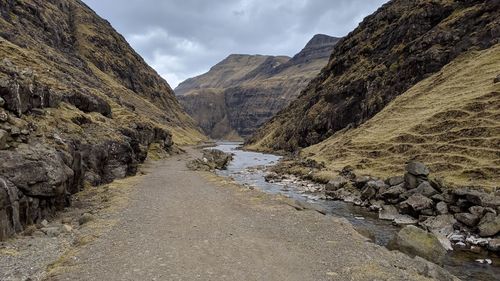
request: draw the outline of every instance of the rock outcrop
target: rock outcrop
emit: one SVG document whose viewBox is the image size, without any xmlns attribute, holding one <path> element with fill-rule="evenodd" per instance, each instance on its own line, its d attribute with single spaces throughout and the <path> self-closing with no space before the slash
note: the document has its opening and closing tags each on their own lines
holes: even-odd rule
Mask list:
<svg viewBox="0 0 500 281">
<path fill-rule="evenodd" d="M 166 151 L 171 151 L 175 139 L 191 139 L 195 141 L 203 138 L 191 118 L 183 112 L 168 84 L 134 52 L 122 36 L 113 29 L 108 22 L 100 18 L 81 1 L 11 1 L 1 0 L 0 5 L 0 212 L 0 241 L 22 230 L 26 225 L 39 222 L 71 203 L 71 195 L 81 190 L 85 183 L 96 185 L 107 183 L 115 179 L 135 174 L 138 165 L 146 159 L 149 146 L 154 145 Z"/>
<path fill-rule="evenodd" d="M 177 97 L 185 109 L 198 123 L 205 133 L 215 139 L 225 139 L 244 138 L 250 135 L 262 124 L 271 118 L 298 96 L 300 92 L 315 75 L 326 65 L 334 46 L 339 39 L 325 35 L 315 35 L 301 52 L 292 58 L 281 56 L 241 55 L 231 55 L 216 65 L 208 72 L 200 76 L 189 79 L 179 85 L 175 90 Z"/>
</svg>

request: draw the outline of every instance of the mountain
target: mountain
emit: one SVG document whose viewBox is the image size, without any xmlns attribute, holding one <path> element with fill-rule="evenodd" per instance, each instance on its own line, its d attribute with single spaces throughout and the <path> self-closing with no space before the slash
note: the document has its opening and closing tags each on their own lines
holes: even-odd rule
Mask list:
<svg viewBox="0 0 500 281">
<path fill-rule="evenodd" d="M 293 151 L 321 142 L 339 130 L 359 126 L 371 118 L 397 97 L 422 80 L 437 72 L 444 66 L 461 54 L 472 49 L 485 49 L 499 42 L 499 1 L 450 1 L 446 0 L 426 1 L 393 0 L 384 5 L 372 15 L 367 17 L 356 29 L 338 43 L 327 66 L 321 72 L 307 87 L 293 103 L 264 126 L 249 139 L 248 144 L 255 149 Z"/>
<path fill-rule="evenodd" d="M 330 175 L 346 166 L 350 166 L 358 172 L 382 177 L 401 173 L 406 161 L 416 159 L 429 165 L 433 173 L 449 182 L 461 185 L 479 185 L 486 188 L 497 186 L 499 178 L 498 143 L 500 96 L 499 73 L 500 1 L 416 1 L 392 0 L 368 17 L 352 32 L 337 44 L 329 63 L 294 102 L 257 131 L 247 142 L 247 148 L 266 151 L 301 151 L 300 156 L 325 162 Z"/>
<path fill-rule="evenodd" d="M 206 73 L 197 77 L 189 79 L 179 85 L 175 90 L 178 99 L 189 114 L 194 118 L 205 133 L 214 139 L 240 139 L 249 136 L 261 125 L 290 103 L 308 83 L 326 64 L 335 44 L 340 39 L 320 34 L 315 36 L 309 41 L 304 49 L 292 58 L 283 56 L 241 55 L 231 55 L 213 67 Z"/>
<path fill-rule="evenodd" d="M 120 34 L 82 2 L 73 0 L 25 1 L 0 0 L 0 221 L 0 240 L 22 230 L 24 225 L 39 222 L 53 212 L 70 204 L 71 195 L 80 190 L 86 184 L 96 185 L 110 182 L 114 179 L 134 174 L 139 163 L 143 162 L 149 154 L 167 153 L 173 149 L 173 143 L 193 143 L 205 139 L 191 118 L 181 109 L 170 86 L 134 51 Z"/>
</svg>

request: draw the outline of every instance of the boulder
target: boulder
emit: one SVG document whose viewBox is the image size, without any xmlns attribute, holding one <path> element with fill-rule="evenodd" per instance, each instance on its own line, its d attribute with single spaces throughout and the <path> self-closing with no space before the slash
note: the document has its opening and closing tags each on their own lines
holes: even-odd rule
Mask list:
<svg viewBox="0 0 500 281">
<path fill-rule="evenodd" d="M 456 214 L 455 215 L 455 219 L 460 222 L 470 227 L 475 227 L 478 223 L 480 218 L 477 216 L 473 214 L 469 213 L 458 213 Z"/>
<path fill-rule="evenodd" d="M 368 181 L 372 180 L 372 178 L 368 176 L 356 176 L 358 177 L 354 178 L 353 183 L 354 186 L 360 189 L 365 186 L 365 185 Z"/>
<path fill-rule="evenodd" d="M 447 236 L 454 232 L 454 225 L 457 221 L 454 217 L 453 215 L 439 215 L 437 216 L 429 217 L 419 225 L 431 232 L 435 233 L 439 233 L 445 236 Z"/>
<path fill-rule="evenodd" d="M 394 186 L 391 187 L 384 192 L 380 194 L 380 197 L 385 200 L 386 199 L 395 199 L 399 198 L 401 194 L 403 194 L 406 190 L 404 189 L 404 185 L 402 182 L 401 184 Z"/>
<path fill-rule="evenodd" d="M 486 195 L 486 193 L 477 190 L 465 188 L 457 188 L 452 191 L 452 194 L 461 199 L 465 200 L 469 202 L 473 205 L 477 205 L 481 206 L 483 201 L 483 199 Z"/>
<path fill-rule="evenodd" d="M 423 163 L 415 161 L 410 161 L 406 166 L 406 171 L 410 174 L 416 176 L 421 176 L 426 177 L 428 176 L 430 172 L 429 170 Z"/>
<path fill-rule="evenodd" d="M 391 205 L 383 205 L 381 209 L 379 211 L 379 219 L 393 221 L 399 214 L 397 208 Z"/>
<path fill-rule="evenodd" d="M 414 194 L 411 196 L 406 200 L 400 203 L 400 209 L 405 211 L 406 212 L 410 213 L 412 212 L 416 213 L 420 211 L 425 209 L 429 209 L 433 207 L 433 201 L 430 199 L 420 194 Z"/>
<path fill-rule="evenodd" d="M 411 256 L 420 256 L 432 262 L 439 264 L 443 263 L 443 259 L 447 252 L 435 235 L 412 225 L 410 225 L 405 227 L 395 235 L 388 245 L 388 248 L 392 250 L 398 250 Z"/>
<path fill-rule="evenodd" d="M 481 237 L 488 237 L 493 236 L 500 232 L 500 215 L 496 215 L 496 216 L 492 213 L 486 213 L 479 223 L 478 226 L 478 232 Z"/>
<path fill-rule="evenodd" d="M 387 179 L 386 182 L 389 186 L 397 186 L 403 183 L 404 183 L 404 177 L 402 176 L 395 176 Z"/>
<path fill-rule="evenodd" d="M 207 149 L 203 151 L 203 157 L 199 159 L 196 159 L 187 163 L 187 167 L 192 170 L 212 171 L 216 169 L 222 170 L 227 168 L 228 164 L 233 160 L 232 154 L 228 153 L 215 149 Z"/>
<path fill-rule="evenodd" d="M 444 202 L 438 202 L 436 205 L 436 210 L 439 215 L 444 215 L 448 214 L 448 207 L 446 203 Z"/>
<path fill-rule="evenodd" d="M 344 187 L 345 186 L 349 183 L 349 180 L 344 177 L 340 176 L 337 177 L 331 180 L 326 184 L 325 189 L 328 192 L 336 191 L 337 190 Z"/>
<path fill-rule="evenodd" d="M 421 194 L 425 196 L 430 198 L 431 197 L 434 195 L 438 194 L 438 193 L 431 185 L 428 181 L 424 181 L 418 185 L 417 188 L 416 192 Z"/>
<path fill-rule="evenodd" d="M 402 226 L 403 225 L 413 225 L 418 223 L 418 220 L 408 215 L 402 215 L 400 214 L 394 217 L 393 224 Z"/>
</svg>

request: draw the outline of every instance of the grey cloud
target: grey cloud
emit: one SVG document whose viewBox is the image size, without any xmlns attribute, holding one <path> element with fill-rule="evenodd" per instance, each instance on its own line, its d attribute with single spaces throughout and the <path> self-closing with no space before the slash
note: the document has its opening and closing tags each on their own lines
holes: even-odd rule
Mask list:
<svg viewBox="0 0 500 281">
<path fill-rule="evenodd" d="M 216 1 L 194 0 L 129 0 L 125 1 L 107 0 L 83 0 L 87 4 L 114 26 L 146 60 L 153 67 L 174 87 L 181 81 L 204 72 L 231 53 L 265 54 L 274 55 L 292 55 L 298 52 L 315 33 L 322 33 L 334 36 L 343 36 L 355 28 L 362 19 L 373 12 L 387 0 L 235 0 L 220 0 Z"/>
</svg>

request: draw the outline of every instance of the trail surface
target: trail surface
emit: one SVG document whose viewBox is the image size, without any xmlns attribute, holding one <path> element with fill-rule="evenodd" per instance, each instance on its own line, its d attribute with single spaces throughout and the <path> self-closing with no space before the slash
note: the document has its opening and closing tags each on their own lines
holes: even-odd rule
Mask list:
<svg viewBox="0 0 500 281">
<path fill-rule="evenodd" d="M 211 174 L 190 171 L 185 167 L 186 160 L 197 156 L 197 151 L 191 150 L 186 154 L 156 162 L 145 170 L 146 174 L 140 178 L 130 196 L 128 205 L 113 218 L 117 221 L 111 229 L 92 242 L 78 249 L 50 280 L 259 280 L 429 280 L 417 273 L 415 268 L 418 263 L 403 254 L 392 252 L 369 242 L 354 230 L 347 221 L 308 210 L 298 211 L 289 205 L 286 199 L 242 188 L 224 181 Z"/>
</svg>

